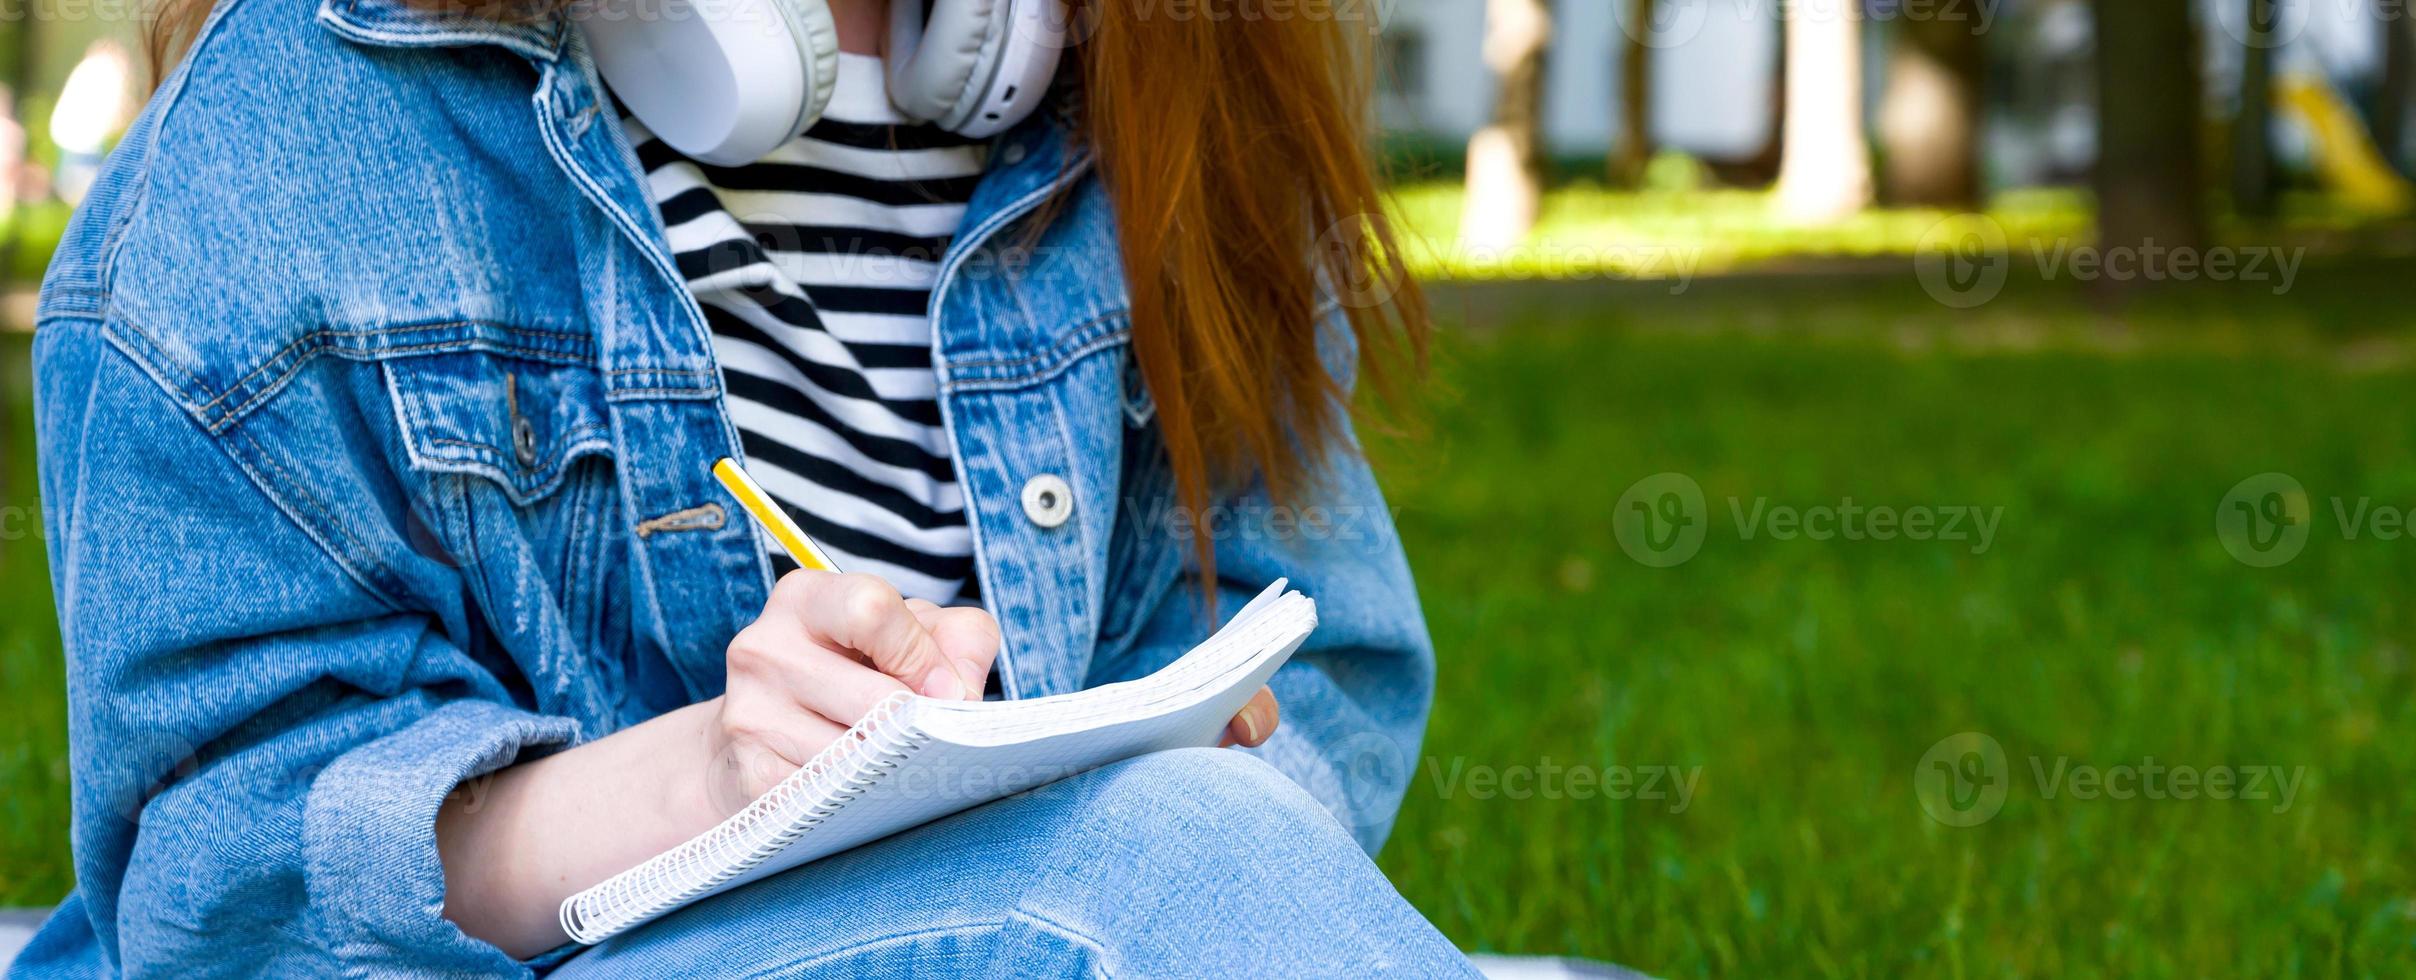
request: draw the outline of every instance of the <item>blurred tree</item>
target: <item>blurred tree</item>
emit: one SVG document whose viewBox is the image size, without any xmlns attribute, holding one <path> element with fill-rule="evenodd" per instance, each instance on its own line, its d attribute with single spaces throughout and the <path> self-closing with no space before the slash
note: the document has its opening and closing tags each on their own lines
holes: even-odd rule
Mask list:
<svg viewBox="0 0 2416 980">
<path fill-rule="evenodd" d="M 2272 162 L 2271 131 L 2273 96 L 2272 72 L 2278 0 L 2226 0 L 2245 6 L 2242 67 L 2232 128 L 2231 190 L 2235 212 L 2244 217 L 2262 220 L 2273 216 L 2276 204 Z"/>
<path fill-rule="evenodd" d="M 1483 59 L 1500 84 L 1491 123 L 1471 137 L 1466 160 L 1467 188 L 1460 235 L 1466 245 L 1497 252 L 1516 246 L 1533 226 L 1539 206 L 1544 169 L 1540 132 L 1546 55 L 1552 32 L 1552 16 L 1546 0 L 1488 0 Z"/>
<path fill-rule="evenodd" d="M 2375 141 L 2388 162 L 2403 175 L 2416 177 L 2416 165 L 2412 165 L 2406 149 L 2407 122 L 2416 94 L 2416 19 L 2409 18 L 2405 0 L 2375 0 L 2383 61 L 2380 81 L 2376 89 L 2372 114 Z"/>
<path fill-rule="evenodd" d="M 2101 247 L 2137 246 L 2151 240 L 2163 247 L 2197 247 L 2204 242 L 2203 187 L 2200 141 L 2200 75 L 2189 0 L 2094 0 L 2094 14 L 2098 96 L 2098 157 L 2094 172 Z"/>
<path fill-rule="evenodd" d="M 1654 29 L 1659 11 L 1659 0 L 1626 0 L 1630 13 L 1625 26 L 1626 41 L 1620 67 L 1620 94 L 1615 149 L 1610 161 L 1609 183 L 1615 187 L 1633 188 L 1639 185 L 1654 152 L 1650 116 Z"/>
<path fill-rule="evenodd" d="M 7 61 L 4 75 L 0 73 L 0 85 L 5 87 L 9 116 L 22 127 L 38 52 L 39 25 L 43 17 L 11 17 L 6 41 Z M 16 269 L 23 239 L 24 211 L 17 192 L 23 160 L 21 152 L 0 153 L 0 159 L 13 170 L 0 185 L 7 189 L 4 237 L 0 237 L 0 332 L 27 325 L 10 323 L 9 300 L 18 287 Z M 17 449 L 12 439 L 18 426 L 15 409 L 17 398 L 10 367 L 0 363 L 0 495 L 15 499 L 20 478 L 29 486 L 33 475 L 16 473 Z M 30 140 L 21 140 L 21 145 L 30 145 Z"/>
<path fill-rule="evenodd" d="M 1982 194 L 1980 143 L 1985 57 L 1977 16 L 1949 16 L 1960 11 L 1975 14 L 1979 0 L 1963 0 L 1934 8 L 1932 16 L 1898 16 L 1893 32 L 1879 115 L 1879 137 L 1884 150 L 1883 191 L 1890 204 L 1970 209 L 1978 208 Z"/>
<path fill-rule="evenodd" d="M 1742 185 L 1774 183 L 1783 163 L 1785 126 L 1787 117 L 1787 67 L 1789 63 L 1783 38 L 1784 26 L 1769 25 L 1781 33 L 1773 69 L 1767 81 L 1767 109 L 1763 142 L 1752 156 L 1740 162 L 1730 182 Z"/>
<path fill-rule="evenodd" d="M 1806 223 L 1832 222 L 1851 215 L 1871 203 L 1872 183 L 1862 109 L 1859 0 L 1798 0 L 1780 6 L 1785 22 L 1787 108 L 1784 123 L 1782 161 L 1775 196 L 1777 210 L 1783 219 Z"/>
</svg>

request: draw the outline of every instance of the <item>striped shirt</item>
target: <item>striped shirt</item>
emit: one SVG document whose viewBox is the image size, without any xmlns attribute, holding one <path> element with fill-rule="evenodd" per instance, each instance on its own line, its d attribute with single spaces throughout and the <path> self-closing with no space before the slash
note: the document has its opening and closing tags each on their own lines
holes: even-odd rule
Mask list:
<svg viewBox="0 0 2416 980">
<path fill-rule="evenodd" d="M 987 162 L 984 143 L 908 121 L 889 103 L 880 59 L 842 53 L 834 98 L 822 120 L 765 159 L 742 167 L 713 167 L 684 158 L 631 119 L 625 121 L 682 275 L 706 315 L 727 388 L 726 402 L 754 477 L 846 570 L 878 574 L 908 595 L 947 605 L 978 601 L 965 508 L 938 406 L 927 306 L 940 261 Z M 774 547 L 774 566 L 783 573 L 796 566 Z"/>
</svg>

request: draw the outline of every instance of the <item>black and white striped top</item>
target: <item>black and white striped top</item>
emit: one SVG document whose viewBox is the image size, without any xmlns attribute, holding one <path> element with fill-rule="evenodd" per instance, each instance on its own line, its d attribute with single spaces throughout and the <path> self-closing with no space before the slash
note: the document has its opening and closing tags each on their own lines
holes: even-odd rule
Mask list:
<svg viewBox="0 0 2416 980">
<path fill-rule="evenodd" d="M 938 407 L 927 306 L 941 257 L 986 164 L 985 144 L 906 120 L 889 102 L 880 59 L 842 53 L 833 102 L 820 122 L 761 162 L 729 169 L 696 163 L 657 140 L 633 119 L 625 120 L 681 272 L 706 314 L 749 471 L 846 570 L 876 573 L 908 595 L 948 605 L 978 600 L 964 503 Z M 775 566 L 783 572 L 795 567 L 774 545 Z"/>
</svg>

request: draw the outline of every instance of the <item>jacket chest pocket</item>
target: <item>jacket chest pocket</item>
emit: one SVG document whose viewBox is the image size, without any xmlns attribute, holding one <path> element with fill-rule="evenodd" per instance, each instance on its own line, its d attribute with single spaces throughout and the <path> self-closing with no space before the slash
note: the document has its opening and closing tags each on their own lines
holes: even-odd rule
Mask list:
<svg viewBox="0 0 2416 980">
<path fill-rule="evenodd" d="M 514 506 L 531 506 L 558 490 L 578 457 L 609 453 L 611 432 L 600 380 L 591 365 L 549 363 L 478 352 L 459 352 L 387 361 L 387 377 L 415 469 L 482 476 L 497 486 Z"/>
<path fill-rule="evenodd" d="M 411 468 L 415 546 L 459 569 L 485 629 L 472 640 L 492 659 L 509 659 L 525 677 L 539 706 L 577 709 L 593 705 L 560 703 L 602 697 L 588 664 L 612 659 L 588 655 L 614 646 L 602 635 L 613 497 L 612 430 L 600 377 L 593 366 L 478 351 L 458 351 L 388 360 L 382 365 Z"/>
</svg>

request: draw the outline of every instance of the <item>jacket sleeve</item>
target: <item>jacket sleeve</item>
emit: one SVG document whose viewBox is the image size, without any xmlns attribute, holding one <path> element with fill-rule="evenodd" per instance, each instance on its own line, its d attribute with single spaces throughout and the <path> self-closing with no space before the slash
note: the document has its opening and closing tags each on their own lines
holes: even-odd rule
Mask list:
<svg viewBox="0 0 2416 980">
<path fill-rule="evenodd" d="M 305 460 L 255 442 L 245 423 L 207 433 L 141 367 L 103 338 L 99 323 L 47 324 L 37 346 L 38 416 L 46 527 L 68 669 L 77 884 L 102 951 L 126 974 L 336 974 L 521 971 L 503 952 L 467 937 L 441 916 L 444 888 L 433 818 L 448 792 L 477 793 L 480 776 L 575 738 L 574 723 L 517 708 L 501 682 L 455 642 L 462 625 L 404 605 L 361 578 L 362 563 L 395 543 L 343 538 L 315 509 L 336 505 L 311 489 L 371 478 L 335 448 Z M 335 468 L 333 477 L 294 479 L 306 467 Z"/>
<path fill-rule="evenodd" d="M 1215 545 L 1217 615 L 1227 618 L 1274 580 L 1281 578 L 1316 602 L 1320 625 L 1271 682 L 1282 716 L 1277 732 L 1257 752 L 1319 799 L 1372 855 L 1384 844 L 1411 778 L 1433 694 L 1434 655 L 1411 576 L 1389 512 L 1369 468 L 1353 447 L 1334 454 L 1334 468 L 1312 496 L 1287 506 L 1274 503 L 1261 490 L 1230 499 L 1200 515 Z M 1196 563 L 1185 540 L 1181 581 L 1166 591 L 1128 652 L 1112 657 L 1118 676 L 1139 676 L 1171 662 L 1211 632 L 1202 615 Z"/>
</svg>

